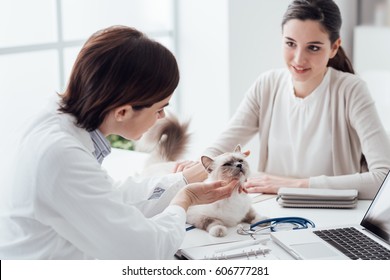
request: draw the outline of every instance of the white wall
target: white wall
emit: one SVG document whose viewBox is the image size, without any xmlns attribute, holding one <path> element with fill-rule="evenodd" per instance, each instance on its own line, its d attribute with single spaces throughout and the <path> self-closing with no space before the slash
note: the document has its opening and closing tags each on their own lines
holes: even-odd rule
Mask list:
<svg viewBox="0 0 390 280">
<path fill-rule="evenodd" d="M 213 1 L 203 0 L 178 1 L 178 36 L 179 40 L 178 59 L 181 72 L 180 90 L 181 116 L 192 118 L 193 144 L 191 148 L 194 156 L 200 155 L 205 148 L 210 145 L 223 129 L 249 87 L 260 73 L 268 69 L 282 66 L 280 51 L 281 29 L 280 24 L 283 13 L 289 0 L 268 1 L 264 0 L 217 0 Z"/>
<path fill-rule="evenodd" d="M 342 27 L 340 31 L 340 35 L 342 40 L 342 45 L 347 54 L 349 58 L 353 61 L 353 49 L 354 31 L 353 33 L 354 28 L 357 24 L 358 10 L 358 5 L 357 0 L 334 0 L 339 7 L 341 13 L 342 19 Z"/>
<path fill-rule="evenodd" d="M 228 44 L 229 50 L 229 94 L 230 104 L 229 115 L 233 114 L 246 91 L 255 80 L 259 74 L 272 68 L 280 67 L 284 67 L 281 54 L 281 46 L 282 34 L 281 25 L 282 17 L 290 0 L 267 1 L 251 0 L 240 1 L 236 0 L 229 0 L 229 40 Z"/>
<path fill-rule="evenodd" d="M 224 0 L 216 0 L 212 1 L 204 0 L 178 1 L 177 35 L 179 40 L 177 52 L 181 76 L 179 87 L 181 117 L 191 117 L 191 128 L 193 132 L 193 145 L 190 151 L 202 151 L 219 132 L 221 124 L 225 124 L 229 117 L 229 99 L 226 95 L 229 91 L 228 30 L 228 2 Z"/>
<path fill-rule="evenodd" d="M 361 26 L 355 29 L 355 51 L 354 53 L 355 69 L 360 76 L 367 82 L 368 87 L 375 102 L 379 115 L 388 134 L 390 135 L 390 62 L 390 57 L 389 53 L 390 47 L 390 27 Z"/>
</svg>

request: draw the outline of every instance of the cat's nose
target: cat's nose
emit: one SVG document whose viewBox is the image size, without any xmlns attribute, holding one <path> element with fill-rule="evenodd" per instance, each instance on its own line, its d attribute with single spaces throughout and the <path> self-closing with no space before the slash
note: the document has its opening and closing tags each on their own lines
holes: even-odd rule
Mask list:
<svg viewBox="0 0 390 280">
<path fill-rule="evenodd" d="M 237 165 L 238 168 L 242 168 L 242 164 L 240 163 L 238 164 Z"/>
</svg>

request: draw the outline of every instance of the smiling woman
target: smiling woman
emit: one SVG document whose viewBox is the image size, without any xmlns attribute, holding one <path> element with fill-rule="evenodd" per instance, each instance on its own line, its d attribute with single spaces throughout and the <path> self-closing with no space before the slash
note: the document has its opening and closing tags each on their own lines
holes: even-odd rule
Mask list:
<svg viewBox="0 0 390 280">
<path fill-rule="evenodd" d="M 286 69 L 271 70 L 259 76 L 247 93 L 226 129 L 217 140 L 205 153 L 212 157 L 234 148 L 237 142 L 245 145 L 253 136 L 258 135 L 260 149 L 259 153 L 258 172 L 248 179 L 246 185 L 248 192 L 276 193 L 282 187 L 323 188 L 341 189 L 350 188 L 358 189 L 360 199 L 373 199 L 390 166 L 390 144 L 377 113 L 375 105 L 365 82 L 355 75 L 350 62 L 342 49 L 340 31 L 342 21 L 340 11 L 335 2 L 331 0 L 294 0 L 289 5 L 282 19 L 283 53 Z"/>
<path fill-rule="evenodd" d="M 340 39 L 338 39 L 332 44 L 329 40 L 329 36 L 327 32 L 321 32 L 321 24 L 316 21 L 306 20 L 304 21 L 293 19 L 286 22 L 283 26 L 283 35 L 285 42 L 283 50 L 284 59 L 293 78 L 295 95 L 302 98 L 308 96 L 321 82 L 327 70 L 328 61 L 336 55 L 340 46 Z M 303 34 L 299 30 L 306 30 Z"/>
</svg>

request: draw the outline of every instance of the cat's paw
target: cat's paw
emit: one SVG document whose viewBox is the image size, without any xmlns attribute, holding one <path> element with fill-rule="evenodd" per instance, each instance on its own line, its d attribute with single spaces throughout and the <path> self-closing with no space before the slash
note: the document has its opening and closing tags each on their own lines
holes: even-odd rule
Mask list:
<svg viewBox="0 0 390 280">
<path fill-rule="evenodd" d="M 221 225 L 214 225 L 216 226 L 212 226 L 209 230 L 209 234 L 215 237 L 223 237 L 227 235 L 227 228 L 225 226 Z"/>
</svg>

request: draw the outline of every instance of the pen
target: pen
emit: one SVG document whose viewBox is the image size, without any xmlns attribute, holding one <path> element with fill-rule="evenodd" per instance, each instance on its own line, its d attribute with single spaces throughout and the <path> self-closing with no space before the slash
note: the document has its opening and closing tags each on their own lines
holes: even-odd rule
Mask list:
<svg viewBox="0 0 390 280">
<path fill-rule="evenodd" d="M 239 242 L 236 242 L 231 246 L 223 248 L 220 249 L 215 251 L 215 253 L 219 253 L 228 251 L 236 249 L 243 248 L 259 244 L 265 241 L 268 241 L 269 239 L 268 237 L 266 238 L 255 240 L 251 240 Z"/>
</svg>

